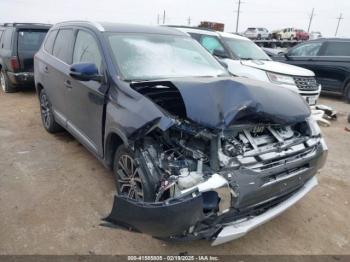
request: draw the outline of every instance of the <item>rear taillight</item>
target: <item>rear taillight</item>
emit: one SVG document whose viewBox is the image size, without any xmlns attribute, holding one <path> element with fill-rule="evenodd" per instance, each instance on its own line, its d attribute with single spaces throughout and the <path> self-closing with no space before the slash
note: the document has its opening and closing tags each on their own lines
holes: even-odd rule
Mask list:
<svg viewBox="0 0 350 262">
<path fill-rule="evenodd" d="M 11 68 L 13 71 L 17 71 L 19 68 L 19 64 L 17 56 L 13 56 L 15 57 L 11 57 L 10 60 L 10 64 Z"/>
</svg>

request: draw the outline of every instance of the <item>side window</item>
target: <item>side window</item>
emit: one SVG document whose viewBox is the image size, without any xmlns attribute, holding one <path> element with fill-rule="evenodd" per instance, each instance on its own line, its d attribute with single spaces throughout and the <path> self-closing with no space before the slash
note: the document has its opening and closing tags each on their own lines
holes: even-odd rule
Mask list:
<svg viewBox="0 0 350 262">
<path fill-rule="evenodd" d="M 214 51 L 215 50 L 219 50 L 217 51 L 225 52 L 225 50 L 221 43 L 219 41 L 217 37 L 213 36 L 205 35 L 207 36 L 202 36 L 201 40 L 200 41 L 201 45 L 207 49 L 212 55 Z"/>
<path fill-rule="evenodd" d="M 5 49 L 9 49 L 11 48 L 12 38 L 13 30 L 11 29 L 6 29 L 3 34 L 2 41 L 2 47 Z"/>
<path fill-rule="evenodd" d="M 350 56 L 350 42 L 342 41 L 338 41 L 340 42 L 328 42 L 324 51 L 322 55 L 325 56 Z"/>
<path fill-rule="evenodd" d="M 52 54 L 53 47 L 54 43 L 58 30 L 54 30 L 49 32 L 45 42 L 44 44 L 44 48 L 48 53 Z"/>
<path fill-rule="evenodd" d="M 102 58 L 99 50 L 98 45 L 94 37 L 89 33 L 85 31 L 81 30 L 79 30 L 76 40 L 73 55 L 73 63 L 91 63 L 95 64 L 97 68 L 101 71 Z"/>
<path fill-rule="evenodd" d="M 321 42 L 317 43 L 310 43 L 301 45 L 294 48 L 289 51 L 288 55 L 293 56 L 302 56 L 300 57 L 307 56 L 317 56 L 318 53 L 322 44 Z"/>
<path fill-rule="evenodd" d="M 74 40 L 74 33 L 72 29 L 60 29 L 58 33 L 54 44 L 53 51 L 53 55 L 64 62 L 68 64 L 71 64 L 72 56 L 72 52 Z"/>
</svg>

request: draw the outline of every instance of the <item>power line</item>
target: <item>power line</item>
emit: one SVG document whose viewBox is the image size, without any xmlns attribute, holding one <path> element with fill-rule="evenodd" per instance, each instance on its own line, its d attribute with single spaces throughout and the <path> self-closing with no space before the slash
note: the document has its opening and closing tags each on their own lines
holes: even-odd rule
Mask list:
<svg viewBox="0 0 350 262">
<path fill-rule="evenodd" d="M 242 0 L 239 0 L 238 5 L 237 13 L 236 28 L 236 33 L 238 33 L 239 22 L 240 10 L 241 3 L 244 3 L 240 1 Z"/>
<path fill-rule="evenodd" d="M 337 19 L 338 21 L 335 33 L 335 36 L 337 36 L 338 30 L 340 23 L 341 20 L 345 18 L 342 17 L 342 13 L 340 13 L 340 15 Z"/>
<path fill-rule="evenodd" d="M 308 23 L 308 28 L 307 32 L 309 33 L 312 21 L 313 18 L 315 14 L 314 13 L 314 9 L 313 7 L 312 12 L 310 16 L 309 25 Z"/>
</svg>

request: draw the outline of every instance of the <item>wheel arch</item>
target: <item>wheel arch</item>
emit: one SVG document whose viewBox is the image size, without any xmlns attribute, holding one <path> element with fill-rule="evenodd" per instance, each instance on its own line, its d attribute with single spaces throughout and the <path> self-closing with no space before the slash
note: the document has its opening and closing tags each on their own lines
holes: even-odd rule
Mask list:
<svg viewBox="0 0 350 262">
<path fill-rule="evenodd" d="M 122 138 L 122 136 L 115 131 L 111 131 L 106 137 L 105 142 L 105 148 L 104 161 L 108 168 L 112 169 L 113 168 L 114 156 L 116 151 L 118 147 L 124 144 L 126 145 L 128 144 L 126 140 L 126 138 Z"/>
<path fill-rule="evenodd" d="M 44 87 L 41 83 L 37 83 L 36 86 L 35 86 L 38 97 L 40 96 L 40 92 L 44 89 Z"/>
</svg>

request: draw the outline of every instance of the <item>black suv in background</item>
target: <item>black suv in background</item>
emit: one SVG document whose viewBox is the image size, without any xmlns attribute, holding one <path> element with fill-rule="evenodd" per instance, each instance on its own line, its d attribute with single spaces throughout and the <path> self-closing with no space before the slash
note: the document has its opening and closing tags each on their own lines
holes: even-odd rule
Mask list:
<svg viewBox="0 0 350 262">
<path fill-rule="evenodd" d="M 7 93 L 16 91 L 17 87 L 22 86 L 34 85 L 33 62 L 34 55 L 40 47 L 45 36 L 51 25 L 44 24 L 22 23 L 7 23 L 0 26 L 0 78 L 2 90 Z"/>
<path fill-rule="evenodd" d="M 65 22 L 53 26 L 34 59 L 36 88 L 39 98 L 43 125 L 48 132 L 55 132 L 63 127 L 73 135 L 114 173 L 117 191 L 112 212 L 104 221 L 164 239 L 190 240 L 195 239 L 211 239 L 217 245 L 239 237 L 281 213 L 309 192 L 318 183 L 315 175 L 325 162 L 327 154 L 327 148 L 316 123 L 310 116 L 309 108 L 302 97 L 294 92 L 268 83 L 230 76 L 214 57 L 197 42 L 184 33 L 172 28 L 103 23 L 77 22 Z"/>
<path fill-rule="evenodd" d="M 280 61 L 312 70 L 315 74 L 318 82 L 322 85 L 322 91 L 342 94 L 347 101 L 350 102 L 350 39 L 338 38 L 324 38 L 305 42 L 291 48 L 285 55 L 270 57 L 274 60 Z"/>
</svg>

